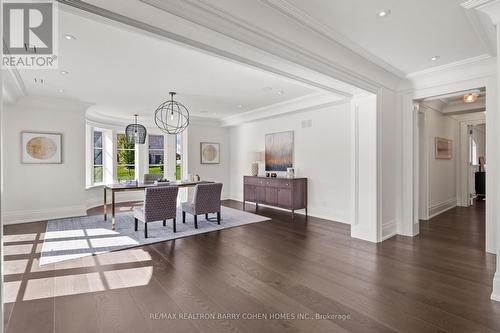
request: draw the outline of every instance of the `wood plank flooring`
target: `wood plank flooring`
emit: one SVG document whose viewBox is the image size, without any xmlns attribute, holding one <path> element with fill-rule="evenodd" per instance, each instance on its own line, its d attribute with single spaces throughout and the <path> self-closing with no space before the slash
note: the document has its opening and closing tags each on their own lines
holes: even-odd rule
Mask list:
<svg viewBox="0 0 500 333">
<path fill-rule="evenodd" d="M 5 263 L 5 323 L 7 333 L 86 332 L 315 332 L 500 332 L 500 304 L 489 300 L 495 268 L 495 256 L 484 253 L 484 203 L 479 203 L 473 208 L 456 208 L 420 225 L 421 234 L 413 238 L 396 236 L 378 245 L 351 238 L 348 225 L 311 217 L 307 220 L 299 214 L 292 223 L 289 213 L 261 207 L 258 213 L 270 217 L 272 221 L 254 224 L 40 267 L 38 261 L 47 222 L 13 225 L 4 227 Z M 227 200 L 224 205 L 241 209 L 241 203 Z M 134 204 L 122 204 L 120 210 L 130 210 Z M 101 209 L 93 209 L 89 214 L 101 214 Z M 246 210 L 256 209 L 249 205 Z"/>
</svg>

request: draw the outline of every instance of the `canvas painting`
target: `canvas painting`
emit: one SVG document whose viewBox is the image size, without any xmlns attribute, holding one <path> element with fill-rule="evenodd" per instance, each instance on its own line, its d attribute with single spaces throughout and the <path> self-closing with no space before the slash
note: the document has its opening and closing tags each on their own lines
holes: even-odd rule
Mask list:
<svg viewBox="0 0 500 333">
<path fill-rule="evenodd" d="M 200 163 L 203 164 L 219 164 L 220 162 L 220 144 L 218 143 L 214 143 L 202 142 L 200 145 Z"/>
<path fill-rule="evenodd" d="M 452 159 L 452 140 L 447 139 L 438 137 L 436 137 L 435 142 L 435 155 L 436 159 Z"/>
<path fill-rule="evenodd" d="M 294 131 L 286 131 L 277 133 L 267 134 L 265 138 L 265 167 L 266 171 L 287 171 L 287 168 L 293 167 L 294 134 Z"/>
<path fill-rule="evenodd" d="M 21 132 L 22 163 L 35 164 L 55 164 L 62 163 L 62 134 L 54 133 Z"/>
</svg>

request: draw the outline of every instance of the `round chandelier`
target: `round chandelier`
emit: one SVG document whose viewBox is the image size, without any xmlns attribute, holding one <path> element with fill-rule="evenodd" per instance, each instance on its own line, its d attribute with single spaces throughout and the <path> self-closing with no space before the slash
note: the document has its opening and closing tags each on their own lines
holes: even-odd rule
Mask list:
<svg viewBox="0 0 500 333">
<path fill-rule="evenodd" d="M 169 92 L 171 99 L 162 103 L 155 111 L 155 122 L 158 127 L 164 132 L 168 134 L 178 134 L 184 131 L 188 127 L 189 123 L 189 112 L 186 107 L 182 104 L 174 100 L 175 92 Z"/>
<path fill-rule="evenodd" d="M 136 114 L 134 115 L 135 119 L 135 123 L 134 124 L 130 124 L 127 126 L 125 131 L 127 140 L 130 142 L 137 144 L 144 144 L 145 142 L 147 132 L 145 127 L 142 125 L 137 123 L 137 119 L 138 115 Z"/>
</svg>

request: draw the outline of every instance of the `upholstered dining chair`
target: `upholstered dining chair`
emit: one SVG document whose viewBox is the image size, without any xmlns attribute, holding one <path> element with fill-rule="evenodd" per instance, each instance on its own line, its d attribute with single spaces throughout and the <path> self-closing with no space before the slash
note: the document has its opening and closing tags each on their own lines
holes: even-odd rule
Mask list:
<svg viewBox="0 0 500 333">
<path fill-rule="evenodd" d="M 148 239 L 147 224 L 151 222 L 163 220 L 163 226 L 166 226 L 166 219 L 173 219 L 173 232 L 176 233 L 176 219 L 178 187 L 176 186 L 161 186 L 159 187 L 150 187 L 146 188 L 144 204 L 143 207 L 137 208 L 134 209 L 135 231 L 138 231 L 138 221 L 144 222 L 144 237 Z"/>
<path fill-rule="evenodd" d="M 151 183 L 158 180 L 162 179 L 162 175 L 160 174 L 144 174 L 143 181 L 145 183 Z"/>
<path fill-rule="evenodd" d="M 208 214 L 213 213 L 217 213 L 217 223 L 220 224 L 221 216 L 220 212 L 221 210 L 221 193 L 223 185 L 222 183 L 211 183 L 207 184 L 196 184 L 193 196 L 193 201 L 182 203 L 182 222 L 185 223 L 186 212 L 194 215 L 194 220 L 195 228 L 198 229 L 197 215 L 204 214 L 206 219 L 208 220 Z"/>
</svg>

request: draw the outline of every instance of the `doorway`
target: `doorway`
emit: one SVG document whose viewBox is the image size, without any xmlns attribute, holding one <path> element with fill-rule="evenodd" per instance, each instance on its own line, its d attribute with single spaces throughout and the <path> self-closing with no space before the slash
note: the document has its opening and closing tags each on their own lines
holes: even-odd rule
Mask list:
<svg viewBox="0 0 500 333">
<path fill-rule="evenodd" d="M 430 97 L 415 101 L 418 114 L 418 129 L 419 203 L 418 212 L 420 220 L 428 220 L 458 206 L 470 207 L 485 199 L 486 167 L 486 88 L 478 88 L 465 91 L 459 91 L 443 95 Z M 486 205 L 481 204 L 483 212 Z"/>
</svg>

